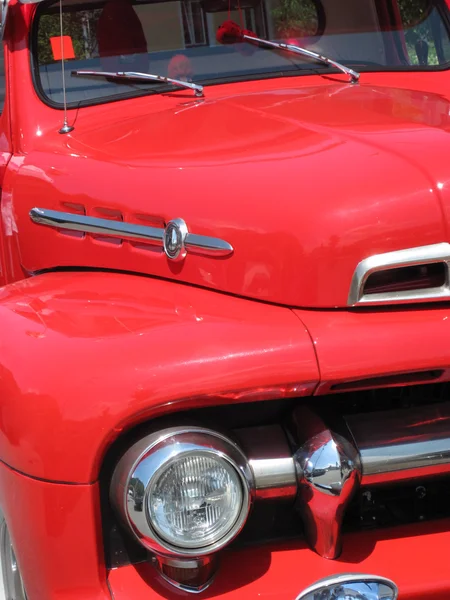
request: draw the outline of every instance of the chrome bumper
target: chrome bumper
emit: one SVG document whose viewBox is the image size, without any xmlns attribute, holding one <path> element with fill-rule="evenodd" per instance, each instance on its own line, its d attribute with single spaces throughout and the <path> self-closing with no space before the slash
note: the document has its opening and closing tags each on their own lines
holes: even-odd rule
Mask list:
<svg viewBox="0 0 450 600">
<path fill-rule="evenodd" d="M 235 432 L 241 446 L 249 459 L 255 479 L 257 500 L 275 499 L 292 501 L 303 518 L 308 543 L 321 556 L 332 559 L 340 555 L 342 542 L 341 529 L 345 511 L 356 490 L 364 487 L 426 478 L 450 472 L 450 402 L 421 407 L 353 415 L 338 419 L 321 417 L 306 406 L 296 408 L 285 429 L 280 426 L 273 426 L 242 429 Z"/>
</svg>

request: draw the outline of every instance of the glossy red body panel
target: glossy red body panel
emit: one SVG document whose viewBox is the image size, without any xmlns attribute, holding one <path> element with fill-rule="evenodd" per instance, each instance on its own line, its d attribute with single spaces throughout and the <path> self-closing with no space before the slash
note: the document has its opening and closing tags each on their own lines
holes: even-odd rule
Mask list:
<svg viewBox="0 0 450 600">
<path fill-rule="evenodd" d="M 76 129 L 67 136 L 58 134 L 62 113 L 45 105 L 33 94 L 15 94 L 13 137 L 18 143 L 17 152 L 25 155 L 15 178 L 11 210 L 16 228 L 14 236 L 25 271 L 70 265 L 104 267 L 152 274 L 262 300 L 296 306 L 345 306 L 352 274 L 359 261 L 371 254 L 445 241 L 448 236 L 450 181 L 446 144 L 449 128 L 450 84 L 446 71 L 413 75 L 409 73 L 363 73 L 358 87 L 347 84 L 344 76 L 287 78 L 207 87 L 206 99 L 192 99 L 186 91 L 113 103 L 69 113 L 69 122 L 76 117 Z M 175 217 L 183 217 L 192 232 L 220 237 L 232 244 L 236 252 L 229 258 L 217 260 L 193 255 L 175 268 L 162 254 L 127 243 L 121 245 L 67 236 L 32 223 L 27 213 L 34 205 L 70 211 L 67 202 L 83 206 L 88 214 L 98 216 L 103 209 L 113 209 L 131 222 L 144 223 L 143 218 L 161 224 Z M 32 87 L 28 53 L 20 25 L 14 40 L 12 90 Z M 34 9 L 29 7 L 21 12 L 25 29 Z M 315 177 L 326 168 L 327 177 Z M 87 195 L 84 182 L 91 182 Z"/>
<path fill-rule="evenodd" d="M 83 111 L 77 118 L 77 128 L 66 138 L 48 131 L 28 154 L 19 169 L 13 203 L 22 262 L 31 273 L 56 266 L 98 266 L 153 274 L 249 297 L 294 306 L 345 306 L 355 266 L 368 255 L 446 241 L 450 170 L 446 158 L 450 103 L 447 96 L 373 85 L 364 77 L 360 86 L 331 82 L 317 86 L 313 80 L 301 86 L 288 79 L 270 91 L 260 82 L 260 89 L 242 90 L 238 97 L 220 89 L 209 89 L 205 101 L 169 98 L 141 114 L 137 101 L 128 118 L 110 123 L 117 108 L 109 105 L 102 112 L 112 114 L 103 124 Z M 46 208 L 71 211 L 67 203 L 83 206 L 89 216 L 98 216 L 105 208 L 119 212 L 127 222 L 144 223 L 142 216 L 162 225 L 175 217 L 184 217 L 191 232 L 220 237 L 233 245 L 234 255 L 220 260 L 191 255 L 175 268 L 161 251 L 153 251 L 125 242 L 121 245 L 66 235 L 31 222 L 28 211 L 39 202 Z M 325 165 L 334 165 L 330 177 L 316 178 Z M 428 162 L 418 161 L 419 152 L 434 157 Z M 36 253 L 29 240 L 49 251 Z M 239 134 L 226 139 L 237 123 Z M 86 195 L 86 177 L 92 182 Z"/>
<path fill-rule="evenodd" d="M 150 565 L 124 567 L 107 573 L 104 565 L 98 477 L 102 461 L 111 443 L 132 427 L 160 415 L 221 403 L 308 396 L 316 403 L 337 384 L 414 371 L 443 369 L 441 380 L 450 379 L 449 306 L 354 312 L 329 310 L 346 304 L 351 276 L 358 262 L 370 254 L 450 240 L 450 167 L 448 145 L 450 129 L 450 79 L 447 71 L 362 73 L 360 86 L 350 86 L 342 75 L 289 77 L 207 87 L 204 101 L 184 91 L 68 111 L 76 130 L 61 136 L 62 112 L 45 105 L 34 91 L 30 65 L 29 33 L 35 7 L 12 0 L 6 37 L 7 101 L 0 123 L 1 237 L 1 284 L 11 283 L 0 291 L 0 497 L 30 600 L 153 600 L 188 596 L 163 585 Z M 325 561 L 301 543 L 226 552 L 216 582 L 200 597 L 230 600 L 292 600 L 315 579 L 343 571 L 371 572 L 393 578 L 401 588 L 400 600 L 448 600 L 450 593 L 448 560 L 449 520 L 382 531 L 346 535 L 344 555 L 337 561 Z M 170 264 L 162 253 L 125 243 L 118 245 L 86 237 L 80 240 L 31 223 L 28 213 L 33 206 L 70 211 L 68 204 L 81 204 L 91 216 L 104 216 L 103 208 L 117 210 L 127 221 L 162 225 L 173 217 L 184 217 L 192 232 L 220 237 L 233 244 L 235 253 L 224 260 L 190 255 L 182 266 Z M 52 273 L 24 279 L 34 271 L 66 266 L 121 270 L 129 273 Z"/>
<path fill-rule="evenodd" d="M 0 320 L 3 329 L 0 341 L 0 455 L 5 462 L 18 470 L 44 479 L 84 483 L 96 480 L 105 449 L 123 431 L 148 418 L 193 407 L 271 398 L 294 397 L 312 393 L 319 380 L 316 360 L 309 335 L 299 319 L 288 309 L 256 303 L 185 286 L 142 277 L 102 273 L 52 273 L 19 282 L 0 291 Z M 27 368 L 22 368 L 26 356 Z"/>
<path fill-rule="evenodd" d="M 200 598 L 218 598 L 226 600 L 294 600 L 303 589 L 321 578 L 338 573 L 377 573 L 396 581 L 400 591 L 399 600 L 448 600 L 450 585 L 450 572 L 448 568 L 448 546 L 450 542 L 449 520 L 438 523 L 399 527 L 389 532 L 389 538 L 379 531 L 344 535 L 344 551 L 338 561 L 324 560 L 303 545 L 292 545 L 253 548 L 240 551 L 230 552 L 224 555 L 221 569 L 216 580 Z M 131 589 L 133 600 L 160 600 L 164 598 L 175 599 L 185 597 L 184 593 L 177 593 L 162 584 L 150 564 L 120 569 L 110 572 L 109 581 L 116 600 L 129 600 Z M 155 590 L 149 593 L 149 584 Z"/>
<path fill-rule="evenodd" d="M 354 382 L 357 390 L 356 381 L 385 376 L 429 370 L 442 370 L 441 381 L 450 379 L 449 343 L 450 335 L 450 307 L 445 305 L 440 307 L 434 306 L 423 309 L 367 311 L 294 311 L 307 327 L 314 344 L 320 369 L 321 381 L 315 393 L 324 394 L 332 392 L 335 385 Z"/>
<path fill-rule="evenodd" d="M 27 591 L 29 600 L 111 600 L 106 581 L 106 572 L 103 559 L 100 520 L 99 493 L 97 485 L 64 485 L 44 482 L 27 477 L 12 470 L 0 462 L 0 486 L 3 512 L 7 522 Z"/>
</svg>

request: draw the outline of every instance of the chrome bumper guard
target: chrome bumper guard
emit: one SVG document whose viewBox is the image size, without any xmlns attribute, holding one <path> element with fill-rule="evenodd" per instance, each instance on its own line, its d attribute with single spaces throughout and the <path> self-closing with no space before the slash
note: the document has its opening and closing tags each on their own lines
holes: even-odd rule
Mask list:
<svg viewBox="0 0 450 600">
<path fill-rule="evenodd" d="M 450 473 L 450 402 L 419 407 L 346 416 L 336 424 L 331 425 L 306 406 L 295 409 L 285 432 L 280 425 L 235 430 L 236 437 L 247 456 L 255 478 L 257 500 L 277 499 L 294 502 L 303 520 L 307 539 L 311 547 L 321 556 L 331 559 L 337 558 L 341 552 L 342 542 L 341 529 L 345 511 L 355 492 L 362 487 L 403 482 Z"/>
</svg>

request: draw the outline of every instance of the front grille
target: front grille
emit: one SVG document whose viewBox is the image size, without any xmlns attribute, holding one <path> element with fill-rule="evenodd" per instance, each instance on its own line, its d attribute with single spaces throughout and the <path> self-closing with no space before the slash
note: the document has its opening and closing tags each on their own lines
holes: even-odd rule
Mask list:
<svg viewBox="0 0 450 600">
<path fill-rule="evenodd" d="M 338 419 L 343 416 L 422 407 L 433 404 L 439 407 L 450 400 L 450 388 L 448 383 L 437 383 L 343 393 L 338 395 L 248 403 L 193 410 L 153 422 L 152 426 L 160 428 L 177 424 L 184 419 L 215 429 L 227 431 L 244 428 L 278 424 L 284 426 L 295 408 L 305 405 L 332 419 Z M 361 487 L 346 510 L 342 531 L 355 531 L 379 528 L 388 528 L 404 524 L 450 517 L 450 477 L 437 476 L 412 482 Z M 109 452 L 104 463 L 100 479 L 102 499 L 103 532 L 106 563 L 109 568 L 139 562 L 149 559 L 147 553 L 118 522 L 110 506 L 108 495 L 112 472 L 118 459 L 133 442 L 143 436 L 149 425 L 145 424 L 128 433 L 115 443 Z M 281 501 L 274 499 L 255 504 L 249 520 L 233 545 L 238 546 L 267 543 L 304 538 L 302 522 L 295 508 L 295 501 Z"/>
</svg>

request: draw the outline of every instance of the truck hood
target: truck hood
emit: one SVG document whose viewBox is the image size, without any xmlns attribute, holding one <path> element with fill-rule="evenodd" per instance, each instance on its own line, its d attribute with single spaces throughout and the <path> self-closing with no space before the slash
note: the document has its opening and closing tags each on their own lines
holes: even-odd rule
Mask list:
<svg viewBox="0 0 450 600">
<path fill-rule="evenodd" d="M 346 306 L 353 272 L 360 261 L 374 254 L 447 241 L 450 199 L 450 115 L 448 98 L 431 93 L 365 85 L 333 84 L 306 88 L 285 89 L 199 99 L 174 94 L 147 99 L 147 107 L 124 119 L 123 114 L 133 103 L 121 102 L 80 113 L 73 133 L 65 137 L 52 132 L 43 135 L 35 149 L 23 159 L 14 178 L 13 193 L 4 195 L 3 216 L 11 236 L 18 236 L 23 267 L 30 272 L 57 267 L 73 266 L 118 269 L 169 278 L 244 296 L 297 307 Z M 172 218 L 183 218 L 192 233 L 216 237 L 229 242 L 235 250 L 231 256 L 218 258 L 188 254 L 184 262 L 172 263 L 160 250 L 140 244 L 65 234 L 30 221 L 29 211 L 33 206 L 163 227 Z"/>
</svg>

